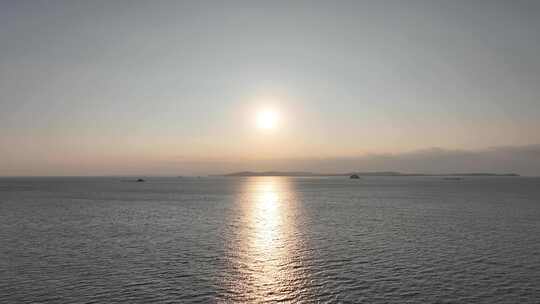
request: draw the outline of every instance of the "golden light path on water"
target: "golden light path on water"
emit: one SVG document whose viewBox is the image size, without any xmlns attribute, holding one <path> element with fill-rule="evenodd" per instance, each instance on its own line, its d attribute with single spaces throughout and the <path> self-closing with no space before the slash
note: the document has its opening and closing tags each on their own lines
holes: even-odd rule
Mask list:
<svg viewBox="0 0 540 304">
<path fill-rule="evenodd" d="M 252 302 L 281 301 L 292 301 L 300 299 L 308 292 L 307 282 L 310 276 L 306 272 L 304 262 L 307 258 L 302 238 L 297 229 L 300 212 L 300 205 L 289 180 L 281 177 L 257 177 L 246 179 L 243 188 L 243 194 L 238 204 L 240 218 L 237 226 L 236 244 L 232 244 L 229 248 L 231 252 L 231 271 L 237 275 L 230 278 L 234 282 L 227 282 L 232 296 L 235 300 Z"/>
</svg>

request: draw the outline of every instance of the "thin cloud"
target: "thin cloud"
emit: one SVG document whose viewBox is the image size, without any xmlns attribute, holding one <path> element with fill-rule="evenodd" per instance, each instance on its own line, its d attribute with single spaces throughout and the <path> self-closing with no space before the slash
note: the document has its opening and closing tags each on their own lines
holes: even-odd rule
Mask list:
<svg viewBox="0 0 540 304">
<path fill-rule="evenodd" d="M 234 171 L 265 171 L 269 170 L 286 171 L 306 171 L 326 173 L 361 171 L 398 171 L 408 173 L 426 173 L 430 174 L 443 173 L 487 172 L 498 173 L 517 173 L 525 175 L 540 175 L 540 145 L 530 145 L 526 146 L 511 146 L 493 147 L 481 150 L 456 150 L 440 148 L 433 148 L 393 154 L 370 154 L 358 157 L 330 158 L 283 159 L 249 160 L 229 160 L 209 159 L 172 161 L 168 163 L 180 170 L 198 173 L 226 173 Z"/>
</svg>

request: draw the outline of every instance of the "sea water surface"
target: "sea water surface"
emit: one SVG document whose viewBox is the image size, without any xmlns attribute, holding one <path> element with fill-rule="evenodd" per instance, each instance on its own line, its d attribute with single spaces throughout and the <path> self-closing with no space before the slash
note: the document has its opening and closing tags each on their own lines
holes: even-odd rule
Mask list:
<svg viewBox="0 0 540 304">
<path fill-rule="evenodd" d="M 0 178 L 0 303 L 414 303 L 540 303 L 540 178 L 473 177 L 458 181 L 431 177 L 375 177 L 352 180 L 340 177 L 320 178 L 257 177 L 247 178 L 149 178 L 143 183 L 135 183 L 126 178 Z"/>
</svg>

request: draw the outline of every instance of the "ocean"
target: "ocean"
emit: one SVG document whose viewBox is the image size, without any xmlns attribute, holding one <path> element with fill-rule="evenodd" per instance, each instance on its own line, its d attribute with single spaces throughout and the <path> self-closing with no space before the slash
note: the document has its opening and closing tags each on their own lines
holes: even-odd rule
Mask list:
<svg viewBox="0 0 540 304">
<path fill-rule="evenodd" d="M 367 177 L 357 180 L 340 177 L 157 178 L 148 177 L 144 183 L 133 182 L 133 178 L 103 177 L 52 178 L 0 178 L 0 303 L 491 303 L 540 303 L 540 178 L 514 177 L 467 177 L 462 180 L 445 180 L 439 177 Z"/>
</svg>

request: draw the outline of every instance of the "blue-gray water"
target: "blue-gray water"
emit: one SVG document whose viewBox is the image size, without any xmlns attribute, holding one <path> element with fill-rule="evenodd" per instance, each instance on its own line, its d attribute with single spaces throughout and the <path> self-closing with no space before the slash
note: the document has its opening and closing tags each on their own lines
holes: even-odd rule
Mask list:
<svg viewBox="0 0 540 304">
<path fill-rule="evenodd" d="M 150 178 L 144 183 L 127 182 L 120 178 L 0 178 L 0 303 L 222 303 L 245 302 L 396 303 L 540 303 L 540 178 L 467 178 L 459 182 L 433 177 L 364 178 L 358 181 L 345 178 L 305 178 L 255 177 L 251 178 Z"/>
</svg>

